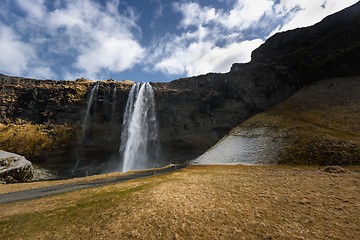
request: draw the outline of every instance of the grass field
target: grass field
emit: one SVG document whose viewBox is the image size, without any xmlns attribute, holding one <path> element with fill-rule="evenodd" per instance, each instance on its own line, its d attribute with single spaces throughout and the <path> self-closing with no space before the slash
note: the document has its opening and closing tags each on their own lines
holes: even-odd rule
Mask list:
<svg viewBox="0 0 360 240">
<path fill-rule="evenodd" d="M 321 171 L 316 167 L 264 166 L 193 166 L 174 173 L 135 180 L 99 188 L 89 189 L 28 201 L 0 205 L 0 239 L 356 239 L 360 234 L 360 191 L 360 167 L 348 167 L 349 173 L 341 174 L 331 174 Z"/>
</svg>

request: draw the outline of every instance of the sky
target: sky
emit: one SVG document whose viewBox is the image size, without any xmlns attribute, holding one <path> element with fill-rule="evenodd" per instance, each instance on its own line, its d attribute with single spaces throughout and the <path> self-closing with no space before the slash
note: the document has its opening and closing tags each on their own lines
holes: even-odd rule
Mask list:
<svg viewBox="0 0 360 240">
<path fill-rule="evenodd" d="M 210 72 L 228 72 L 234 62 L 247 62 L 251 60 L 251 52 L 258 47 L 268 38 L 277 32 L 313 25 L 325 17 L 357 2 L 357 0 L 190 0 L 171 1 L 167 0 L 2 0 L 0 11 L 0 73 L 8 75 L 41 79 L 74 80 L 80 77 L 99 80 L 111 79 L 120 80 L 130 79 L 139 82 L 149 82 L 170 81 L 178 78 L 204 74 Z"/>
</svg>

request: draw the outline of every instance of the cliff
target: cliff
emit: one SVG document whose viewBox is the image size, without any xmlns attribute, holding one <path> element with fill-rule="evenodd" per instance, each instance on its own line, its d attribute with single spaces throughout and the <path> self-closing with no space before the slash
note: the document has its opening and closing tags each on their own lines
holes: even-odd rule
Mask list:
<svg viewBox="0 0 360 240">
<path fill-rule="evenodd" d="M 174 144 L 173 149 L 181 146 L 189 151 L 193 146 L 194 153 L 200 153 L 214 144 L 231 129 L 255 114 L 263 111 L 276 104 L 281 102 L 306 85 L 328 78 L 356 76 L 360 76 L 360 32 L 356 30 L 360 28 L 360 2 L 333 15 L 327 17 L 313 26 L 275 34 L 257 49 L 253 51 L 251 62 L 243 64 L 234 63 L 229 73 L 221 74 L 211 73 L 196 77 L 180 79 L 169 83 L 154 83 L 158 90 L 158 109 L 162 127 L 160 133 L 165 143 Z"/>
<path fill-rule="evenodd" d="M 91 89 L 97 82 L 80 79 L 73 81 L 62 81 L 38 80 L 0 75 L 0 133 L 0 148 L 6 150 L 15 152 L 24 155 L 30 160 L 51 169 L 67 172 L 74 165 L 79 152 L 83 152 L 84 163 L 97 165 L 108 160 L 113 152 L 118 150 L 120 142 L 121 123 L 128 93 L 132 84 L 128 82 L 117 82 L 113 80 L 101 81 L 93 104 L 89 110 L 90 118 L 90 123 L 86 132 L 82 133 L 83 124 Z M 84 134 L 84 139 L 80 142 L 80 134 Z"/>
<path fill-rule="evenodd" d="M 360 72 L 359 60 L 360 53 L 360 21 L 360 2 L 327 18 L 319 23 L 307 28 L 302 28 L 276 34 L 253 52 L 251 62 L 243 64 L 234 64 L 230 72 L 223 74 L 214 73 L 188 78 L 179 79 L 168 83 L 152 83 L 156 90 L 157 113 L 160 127 L 159 134 L 162 147 L 162 158 L 164 162 L 182 161 L 201 154 L 214 144 L 230 130 L 250 117 L 283 101 L 303 87 L 325 78 L 359 76 Z M 34 80 L 0 75 L 1 90 L 0 115 L 2 136 L 9 136 L 0 138 L 0 148 L 24 155 L 28 158 L 47 162 L 54 159 L 51 163 L 62 164 L 73 161 L 70 153 L 76 152 L 80 147 L 87 153 L 83 164 L 92 165 L 94 169 L 101 168 L 112 155 L 117 153 L 119 144 L 123 111 L 131 84 L 111 81 L 100 81 L 96 103 L 91 109 L 92 121 L 86 136 L 87 140 L 81 147 L 77 144 L 91 88 L 95 82 L 87 81 L 64 81 Z M 20 126 L 33 131 L 35 136 L 18 145 Z M 25 154 L 23 148 L 32 142 L 32 150 Z M 116 85 L 116 98 L 111 93 Z M 43 137 L 39 143 L 39 136 Z M 15 145 L 17 149 L 11 149 Z"/>
</svg>

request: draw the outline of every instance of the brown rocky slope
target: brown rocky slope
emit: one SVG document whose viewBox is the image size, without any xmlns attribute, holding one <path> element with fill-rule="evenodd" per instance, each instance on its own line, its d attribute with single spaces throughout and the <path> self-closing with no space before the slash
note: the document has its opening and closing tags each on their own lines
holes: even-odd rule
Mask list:
<svg viewBox="0 0 360 240">
<path fill-rule="evenodd" d="M 305 87 L 283 102 L 266 111 L 252 117 L 232 130 L 229 135 L 225 137 L 218 143 L 194 162 L 200 164 L 219 164 L 278 163 L 329 165 L 351 165 L 360 164 L 360 94 L 360 77 L 354 78 L 326 79 Z M 251 163 L 252 156 L 256 156 Z M 247 146 L 249 141 L 251 145 Z"/>
</svg>

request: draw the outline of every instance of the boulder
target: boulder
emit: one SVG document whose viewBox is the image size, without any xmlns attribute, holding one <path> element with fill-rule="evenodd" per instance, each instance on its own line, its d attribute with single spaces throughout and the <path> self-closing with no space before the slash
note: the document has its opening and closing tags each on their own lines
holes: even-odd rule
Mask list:
<svg viewBox="0 0 360 240">
<path fill-rule="evenodd" d="M 326 167 L 321 170 L 328 173 L 351 173 L 340 166 L 326 166 Z"/>
<path fill-rule="evenodd" d="M 0 150 L 0 182 L 11 183 L 26 182 L 32 179 L 33 175 L 33 168 L 31 162 L 25 159 L 25 157 L 12 153 Z"/>
</svg>

